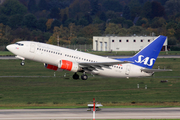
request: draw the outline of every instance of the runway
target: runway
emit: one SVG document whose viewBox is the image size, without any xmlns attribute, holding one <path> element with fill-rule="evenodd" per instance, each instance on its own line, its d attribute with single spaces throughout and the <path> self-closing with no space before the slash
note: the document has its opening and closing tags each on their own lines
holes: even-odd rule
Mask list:
<svg viewBox="0 0 180 120">
<path fill-rule="evenodd" d="M 51 119 L 56 120 L 75 119 L 79 120 L 84 119 L 91 119 L 93 118 L 93 114 L 92 111 L 87 111 L 86 107 L 82 109 L 22 109 L 0 110 L 0 120 L 49 120 Z M 102 110 L 100 111 L 96 111 L 96 119 L 180 119 L 180 108 L 102 108 Z"/>
</svg>

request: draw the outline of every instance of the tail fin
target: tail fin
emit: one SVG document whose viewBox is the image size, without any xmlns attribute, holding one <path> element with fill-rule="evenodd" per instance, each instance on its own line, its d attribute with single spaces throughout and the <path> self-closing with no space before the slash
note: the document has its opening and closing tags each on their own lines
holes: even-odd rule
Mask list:
<svg viewBox="0 0 180 120">
<path fill-rule="evenodd" d="M 165 36 L 160 35 L 159 37 L 158 37 L 152 42 L 139 52 L 137 54 L 130 58 L 120 59 L 117 60 L 123 60 L 132 61 L 132 65 L 133 64 L 143 67 L 147 68 L 152 69 L 153 66 L 158 56 L 165 41 L 167 37 Z"/>
</svg>

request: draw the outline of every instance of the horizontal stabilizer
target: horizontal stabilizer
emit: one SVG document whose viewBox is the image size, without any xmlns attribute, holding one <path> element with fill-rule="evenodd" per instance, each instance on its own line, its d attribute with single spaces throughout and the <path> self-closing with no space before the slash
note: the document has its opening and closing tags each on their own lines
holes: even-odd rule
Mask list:
<svg viewBox="0 0 180 120">
<path fill-rule="evenodd" d="M 148 73 L 160 72 L 171 71 L 173 71 L 171 69 L 142 69 L 140 70 Z"/>
</svg>

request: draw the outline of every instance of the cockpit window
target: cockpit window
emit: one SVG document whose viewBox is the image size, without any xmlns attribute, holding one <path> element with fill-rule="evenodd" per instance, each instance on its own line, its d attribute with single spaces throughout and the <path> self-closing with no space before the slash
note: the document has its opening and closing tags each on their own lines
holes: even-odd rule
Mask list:
<svg viewBox="0 0 180 120">
<path fill-rule="evenodd" d="M 15 43 L 15 44 L 20 46 L 24 46 L 24 44 L 19 43 Z"/>
</svg>

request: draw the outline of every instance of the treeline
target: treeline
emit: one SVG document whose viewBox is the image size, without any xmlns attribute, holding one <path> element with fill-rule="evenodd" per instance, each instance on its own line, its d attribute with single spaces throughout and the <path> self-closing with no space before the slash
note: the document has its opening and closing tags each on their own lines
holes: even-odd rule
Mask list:
<svg viewBox="0 0 180 120">
<path fill-rule="evenodd" d="M 176 0 L 5 0 L 3 4 L 0 7 L 0 44 L 4 45 L 18 41 L 23 40 L 30 40 L 43 42 L 47 42 L 53 44 L 57 44 L 57 40 L 58 38 L 61 44 L 92 44 L 92 37 L 96 35 L 118 35 L 122 36 L 133 35 L 164 35 L 168 36 L 170 45 L 177 45 L 180 41 L 180 1 Z"/>
</svg>

